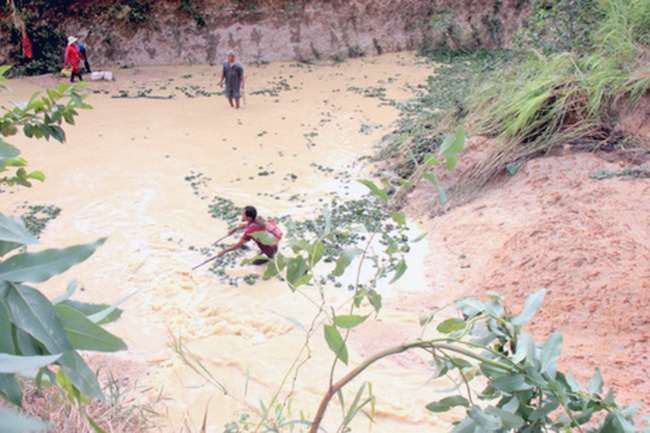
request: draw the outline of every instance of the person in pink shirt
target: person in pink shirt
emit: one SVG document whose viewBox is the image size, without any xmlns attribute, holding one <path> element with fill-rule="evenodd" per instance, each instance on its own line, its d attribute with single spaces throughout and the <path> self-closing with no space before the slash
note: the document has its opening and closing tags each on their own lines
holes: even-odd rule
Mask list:
<svg viewBox="0 0 650 433">
<path fill-rule="evenodd" d="M 242 213 L 242 217 L 243 224 L 234 228 L 229 231 L 229 235 L 230 235 L 239 230 L 245 230 L 238 243 L 220 252 L 216 257 L 222 257 L 229 252 L 237 250 L 250 240 L 252 240 L 257 244 L 260 249 L 260 255 L 265 255 L 268 259 L 260 259 L 253 261 L 253 264 L 262 264 L 267 262 L 274 257 L 278 250 L 278 246 L 277 243 L 273 245 L 266 245 L 258 240 L 251 236 L 253 233 L 266 230 L 264 221 L 259 216 L 258 218 L 256 208 L 252 206 L 246 206 Z"/>
<path fill-rule="evenodd" d="M 71 35 L 68 39 L 68 44 L 65 51 L 64 68 L 69 66 L 73 69 L 70 77 L 70 82 L 74 82 L 75 76 L 79 77 L 79 81 L 83 81 L 80 66 L 80 62 L 85 60 L 84 56 L 83 56 L 78 48 L 76 42 L 79 40 L 75 37 Z"/>
</svg>

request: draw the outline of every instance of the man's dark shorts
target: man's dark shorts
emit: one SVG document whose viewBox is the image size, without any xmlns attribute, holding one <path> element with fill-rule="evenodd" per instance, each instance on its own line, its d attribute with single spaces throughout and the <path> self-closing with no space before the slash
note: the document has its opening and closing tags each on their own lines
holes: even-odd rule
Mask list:
<svg viewBox="0 0 650 433">
<path fill-rule="evenodd" d="M 253 261 L 252 264 L 259 265 L 266 263 L 276 255 L 278 251 L 278 247 L 277 245 L 270 250 L 266 253 L 264 253 L 260 251 L 260 255 L 265 255 L 269 258 L 267 259 L 258 259 Z"/>
<path fill-rule="evenodd" d="M 239 99 L 241 98 L 241 94 L 240 90 L 234 89 L 225 89 L 225 94 L 227 98 L 234 99 Z"/>
</svg>

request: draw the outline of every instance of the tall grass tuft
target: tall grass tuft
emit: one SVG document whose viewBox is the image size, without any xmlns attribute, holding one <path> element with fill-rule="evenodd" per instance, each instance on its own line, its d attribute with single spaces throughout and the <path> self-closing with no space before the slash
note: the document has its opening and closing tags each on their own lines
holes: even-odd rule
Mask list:
<svg viewBox="0 0 650 433">
<path fill-rule="evenodd" d="M 548 152 L 555 146 L 574 145 L 593 150 L 608 146 L 613 149 L 623 137 L 615 129 L 618 118 L 617 108 L 622 104 L 633 104 L 650 91 L 650 58 L 648 54 L 650 47 L 650 3 L 646 0 L 599 0 L 598 5 L 602 10 L 603 21 L 593 36 L 593 48 L 589 55 L 581 56 L 569 52 L 547 55 L 532 52 L 524 62 L 512 66 L 509 71 L 489 81 L 469 97 L 468 105 L 474 133 L 497 138 L 497 147 L 487 159 L 478 165 L 471 184 L 480 187 L 502 170 L 506 165 Z"/>
<path fill-rule="evenodd" d="M 118 432 L 141 433 L 159 431 L 156 425 L 156 419 L 162 415 L 155 409 L 162 400 L 160 393 L 153 400 L 143 396 L 152 392 L 151 388 L 144 388 L 127 380 L 123 377 L 116 377 L 109 373 L 105 373 L 103 379 L 103 392 L 106 397 L 106 401 L 91 400 L 87 405 L 79 406 L 65 398 L 56 387 L 48 386 L 38 387 L 31 381 L 23 381 L 24 393 L 22 405 L 22 412 L 48 421 L 52 432 Z"/>
</svg>

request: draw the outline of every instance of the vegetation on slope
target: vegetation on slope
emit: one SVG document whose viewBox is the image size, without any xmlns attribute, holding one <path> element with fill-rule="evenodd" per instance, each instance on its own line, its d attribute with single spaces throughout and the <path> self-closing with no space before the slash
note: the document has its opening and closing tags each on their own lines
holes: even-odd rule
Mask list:
<svg viewBox="0 0 650 433">
<path fill-rule="evenodd" d="M 479 188 L 495 176 L 508 170 L 513 173 L 522 161 L 547 153 L 556 146 L 574 145 L 589 150 L 604 150 L 634 149 L 645 154 L 650 148 L 638 137 L 627 135 L 619 126 L 621 110 L 634 104 L 647 95 L 650 88 L 650 3 L 642 0 L 558 0 L 550 2 L 533 2 L 536 8 L 526 30 L 519 37 L 521 52 L 451 52 L 439 50 L 425 54 L 442 63 L 430 79 L 420 98 L 404 108 L 399 127 L 387 140 L 378 159 L 391 159 L 391 169 L 401 177 L 409 177 L 422 162 L 426 154 L 439 146 L 443 133 L 461 123 L 470 124 L 473 135 L 484 135 L 496 139 L 496 145 L 465 182 L 465 186 Z"/>
</svg>

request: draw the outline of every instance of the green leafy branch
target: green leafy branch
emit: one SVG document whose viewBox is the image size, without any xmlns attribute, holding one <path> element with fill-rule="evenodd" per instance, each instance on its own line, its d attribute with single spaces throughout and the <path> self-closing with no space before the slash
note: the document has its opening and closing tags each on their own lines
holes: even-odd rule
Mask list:
<svg viewBox="0 0 650 433">
<path fill-rule="evenodd" d="M 87 402 L 87 397 L 103 400 L 104 396 L 96 377 L 77 351 L 82 350 L 108 352 L 123 350 L 126 346 L 122 340 L 104 330 L 100 325 L 119 319 L 118 303 L 112 306 L 74 302 L 70 300 L 76 289 L 76 284 L 73 280 L 68 286 L 65 294 L 51 301 L 29 283 L 42 283 L 90 257 L 106 239 L 100 239 L 92 243 L 60 249 L 50 249 L 35 253 L 26 252 L 9 254 L 25 245 L 38 243 L 27 229 L 22 219 L 0 215 L 0 315 L 0 334 L 10 338 L 3 338 L 0 343 L 0 397 L 18 407 L 22 407 L 22 389 L 19 378 L 34 378 L 39 387 L 44 383 L 57 384 L 66 391 L 70 401 Z M 0 414 L 1 424 L 19 422 L 22 416 L 9 412 Z"/>
<path fill-rule="evenodd" d="M 87 403 L 89 398 L 105 400 L 96 376 L 80 355 L 79 351 L 113 352 L 127 348 L 123 341 L 105 330 L 100 326 L 118 319 L 121 313 L 118 308 L 128 297 L 111 306 L 77 302 L 70 299 L 76 290 L 76 284 L 73 280 L 67 285 L 66 293 L 51 300 L 29 284 L 42 283 L 87 259 L 105 242 L 105 238 L 86 244 L 60 249 L 49 249 L 34 253 L 26 252 L 26 246 L 39 243 L 20 218 L 6 216 L 0 213 L 0 333 L 3 337 L 0 341 L 0 398 L 17 407 L 22 407 L 23 392 L 21 381 L 28 379 L 34 380 L 38 388 L 44 385 L 56 385 L 65 392 L 71 402 Z M 4 113 L 0 119 L 0 173 L 16 170 L 0 179 L 0 184 L 31 186 L 30 180 L 44 180 L 43 173 L 36 171 L 29 173 L 24 168 L 27 164 L 17 148 L 4 141 L 3 137 L 13 136 L 20 131 L 29 138 L 52 138 L 60 142 L 65 142 L 65 134 L 61 126 L 64 122 L 73 126 L 77 110 L 91 108 L 82 101 L 87 96 L 76 93 L 83 86 L 62 84 L 56 90 L 48 89 L 44 97 L 35 92 L 27 102 L 14 103 L 15 107 L 9 110 L 2 106 Z M 46 422 L 3 409 L 0 412 L 0 424 L 3 432 L 41 431 L 50 429 Z M 4 75 L 10 67 L 0 65 L 0 83 L 6 81 Z M 89 423 L 97 432 L 102 431 L 90 417 L 86 417 Z M 7 89 L 1 83 L 0 89 Z"/>
<path fill-rule="evenodd" d="M 419 165 L 409 177 L 405 179 L 392 173 L 386 173 L 389 177 L 381 181 L 386 189 L 382 189 L 373 182 L 369 180 L 361 180 L 360 182 L 369 188 L 373 194 L 382 200 L 387 206 L 392 207 L 399 203 L 419 179 L 424 178 L 431 182 L 436 187 L 440 203 L 444 205 L 447 201 L 447 196 L 444 189 L 441 185 L 438 176 L 430 169 L 443 165 L 448 170 L 453 170 L 457 163 L 457 156 L 463 150 L 466 139 L 466 135 L 463 127 L 458 127 L 454 133 L 446 135 L 436 153 L 430 153 L 425 156 L 423 163 Z M 404 215 L 399 213 L 392 217 L 397 216 L 401 218 L 399 222 L 403 224 L 405 219 Z"/>
<path fill-rule="evenodd" d="M 9 186 L 20 185 L 30 187 L 30 180 L 44 181 L 45 175 L 40 171 L 26 172 L 27 161 L 20 156 L 20 150 L 7 142 L 2 138 L 13 136 L 20 131 L 28 138 L 43 138 L 47 140 L 51 138 L 62 143 L 66 140 L 65 132 L 61 126 L 64 122 L 74 126 L 74 118 L 78 113 L 77 109 L 88 109 L 93 108 L 84 102 L 88 94 L 79 94 L 79 90 L 86 86 L 86 83 L 61 84 L 55 89 L 48 89 L 42 97 L 40 92 L 34 93 L 27 102 L 14 102 L 14 107 L 10 109 L 2 106 L 3 113 L 0 119 L 0 174 L 7 172 L 0 180 L 0 185 L 5 184 Z M 6 81 L 5 74 L 11 67 L 7 66 L 0 66 L 0 83 Z M 0 85 L 0 89 L 5 89 L 5 85 Z"/>
<path fill-rule="evenodd" d="M 450 375 L 454 371 L 458 372 L 465 390 L 464 394 L 456 387 L 458 394 L 427 404 L 426 409 L 432 412 L 445 412 L 458 407 L 466 407 L 465 418 L 456 424 L 452 432 L 499 432 L 508 430 L 529 431 L 568 431 L 575 429 L 582 432 L 585 425 L 592 425 L 595 414 L 604 413 L 596 428 L 588 429 L 595 432 L 635 432 L 640 430 L 633 417 L 637 406 L 621 407 L 615 402 L 613 389 L 603 396 L 604 381 L 598 368 L 587 387 L 580 386 L 570 374 L 557 371 L 562 347 L 562 333 L 555 331 L 541 344 L 535 343 L 530 335 L 520 330 L 539 309 L 545 296 L 545 290 L 540 290 L 528 298 L 520 315 L 514 316 L 496 295 L 491 295 L 486 303 L 470 297 L 457 301 L 456 305 L 463 314 L 463 318 L 450 318 L 438 324 L 437 331 L 444 336 L 426 340 L 420 340 L 384 350 L 367 359 L 329 387 L 322 399 L 311 425 L 310 433 L 316 433 L 332 398 L 354 379 L 380 359 L 414 349 L 422 349 L 431 354 L 436 371 L 434 378 Z M 475 391 L 469 384 L 479 376 L 485 377 L 486 384 L 482 391 Z M 429 315 L 422 323 L 427 326 L 433 317 Z"/>
</svg>

